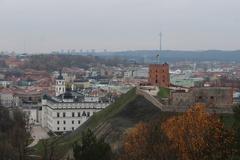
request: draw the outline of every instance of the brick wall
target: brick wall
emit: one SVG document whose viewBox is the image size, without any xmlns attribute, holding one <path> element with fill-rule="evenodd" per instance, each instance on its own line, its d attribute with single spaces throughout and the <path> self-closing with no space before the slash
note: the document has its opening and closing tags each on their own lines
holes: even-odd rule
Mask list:
<svg viewBox="0 0 240 160">
<path fill-rule="evenodd" d="M 203 103 L 207 105 L 209 107 L 231 106 L 233 103 L 233 92 L 232 88 L 228 87 L 201 87 L 199 88 L 193 88 L 188 92 L 172 92 L 171 95 L 171 104 L 174 105 L 192 105 L 195 103 Z"/>
<path fill-rule="evenodd" d="M 169 67 L 170 66 L 166 63 L 163 63 L 165 64 L 153 64 L 149 65 L 149 73 L 148 82 L 152 85 L 158 86 L 161 87 L 168 88 L 170 85 Z"/>
</svg>

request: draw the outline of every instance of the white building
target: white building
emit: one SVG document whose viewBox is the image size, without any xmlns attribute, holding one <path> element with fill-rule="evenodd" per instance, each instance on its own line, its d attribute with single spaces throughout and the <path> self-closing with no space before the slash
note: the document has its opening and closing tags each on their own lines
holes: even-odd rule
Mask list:
<svg viewBox="0 0 240 160">
<path fill-rule="evenodd" d="M 102 100 L 105 98 L 95 97 L 85 97 L 84 95 L 80 94 L 78 96 L 78 92 L 76 92 L 68 90 L 66 91 L 62 94 L 59 93 L 59 79 L 57 80 L 56 91 L 58 93 L 56 97 L 52 97 L 45 95 L 42 100 L 42 110 L 40 111 L 41 116 L 39 116 L 39 120 L 41 124 L 41 126 L 50 130 L 53 132 L 58 132 L 60 133 L 74 130 L 84 123 L 85 121 L 95 113 L 103 109 L 109 105 L 110 101 Z M 65 83 L 64 81 L 60 84 Z"/>
<path fill-rule="evenodd" d="M 11 90 L 6 88 L 6 89 L 1 91 L 0 96 L 0 102 L 2 106 L 7 107 L 15 107 L 19 105 L 19 99 Z"/>
<path fill-rule="evenodd" d="M 144 68 L 143 66 L 142 68 L 138 67 L 140 68 L 133 68 L 135 69 L 131 68 L 128 70 L 124 72 L 124 78 L 147 78 L 148 76 L 148 71 L 149 73 L 148 68 Z"/>
<path fill-rule="evenodd" d="M 5 88 L 11 85 L 12 85 L 12 81 L 2 80 L 0 80 L 0 86 L 4 87 Z"/>
<path fill-rule="evenodd" d="M 77 128 L 82 124 L 91 116 L 96 112 L 97 112 L 106 107 L 110 104 L 108 103 L 102 103 L 94 102 L 90 103 L 86 102 L 78 103 L 71 102 L 73 103 L 65 102 L 58 102 L 53 100 L 47 99 L 43 99 L 42 106 L 42 114 L 41 121 L 42 127 L 48 128 L 50 130 L 54 132 L 63 132 L 75 130 Z"/>
</svg>

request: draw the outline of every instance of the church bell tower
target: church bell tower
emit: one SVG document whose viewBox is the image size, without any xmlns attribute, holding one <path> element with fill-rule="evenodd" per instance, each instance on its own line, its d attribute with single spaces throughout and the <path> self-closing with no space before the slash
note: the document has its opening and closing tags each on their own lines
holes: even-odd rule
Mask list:
<svg viewBox="0 0 240 160">
<path fill-rule="evenodd" d="M 58 96 L 62 94 L 65 93 L 65 81 L 62 75 L 62 73 L 60 70 L 59 75 L 56 79 L 55 92 L 57 97 Z"/>
</svg>

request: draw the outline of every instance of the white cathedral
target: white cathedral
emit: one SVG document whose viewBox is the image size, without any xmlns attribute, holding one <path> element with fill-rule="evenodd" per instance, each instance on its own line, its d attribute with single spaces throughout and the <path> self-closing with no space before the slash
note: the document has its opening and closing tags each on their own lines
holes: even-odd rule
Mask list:
<svg viewBox="0 0 240 160">
<path fill-rule="evenodd" d="M 66 89 L 65 85 L 65 81 L 60 71 L 60 75 L 56 79 L 56 83 L 55 88 L 56 96 L 52 96 L 44 95 L 42 99 L 42 110 L 39 118 L 42 126 L 43 127 L 53 132 L 64 133 L 64 132 L 73 131 L 81 125 L 90 117 L 95 113 L 103 109 L 108 106 L 111 102 L 110 98 L 106 97 L 91 97 L 83 95 L 77 91 L 73 91 L 70 89 Z"/>
</svg>

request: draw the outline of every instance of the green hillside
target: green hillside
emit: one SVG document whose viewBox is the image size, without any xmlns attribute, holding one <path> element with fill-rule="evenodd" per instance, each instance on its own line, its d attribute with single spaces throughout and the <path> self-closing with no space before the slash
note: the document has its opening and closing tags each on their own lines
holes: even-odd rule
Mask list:
<svg viewBox="0 0 240 160">
<path fill-rule="evenodd" d="M 99 112 L 94 115 L 86 122 L 75 131 L 66 135 L 59 137 L 54 137 L 49 140 L 50 143 L 56 141 L 56 149 L 54 146 L 54 155 L 59 159 L 63 157 L 68 153 L 70 153 L 73 143 L 80 140 L 81 133 L 89 128 L 93 130 L 97 137 L 104 136 L 106 140 L 111 146 L 113 151 L 116 153 L 121 146 L 122 139 L 127 130 L 131 128 L 140 122 L 146 122 L 150 121 L 155 118 L 160 117 L 166 118 L 178 113 L 172 113 L 162 112 L 156 107 L 143 97 L 136 95 L 135 91 L 137 90 L 133 89 L 128 92 L 120 97 L 117 101 L 103 110 Z M 221 118 L 224 123 L 228 128 L 233 124 L 233 119 L 232 115 L 222 115 Z M 44 155 L 44 149 L 41 141 L 35 148 L 33 155 Z"/>
<path fill-rule="evenodd" d="M 109 106 L 105 109 L 99 112 L 94 115 L 86 122 L 75 131 L 71 133 L 60 138 L 57 142 L 57 146 L 56 151 L 58 156 L 62 157 L 70 150 L 74 142 L 80 139 L 80 136 L 82 132 L 89 128 L 93 130 L 97 136 L 105 136 L 106 140 L 112 147 L 113 151 L 117 151 L 121 145 L 121 141 L 125 132 L 136 124 L 142 121 L 148 121 L 160 115 L 162 116 L 161 112 L 158 108 L 154 106 L 143 97 L 135 95 L 135 89 L 132 89 L 127 93 L 123 95 L 113 104 Z M 38 153 L 41 153 L 43 149 L 41 145 L 38 145 L 37 150 L 38 148 Z M 169 114 L 164 113 L 164 117 Z"/>
</svg>

